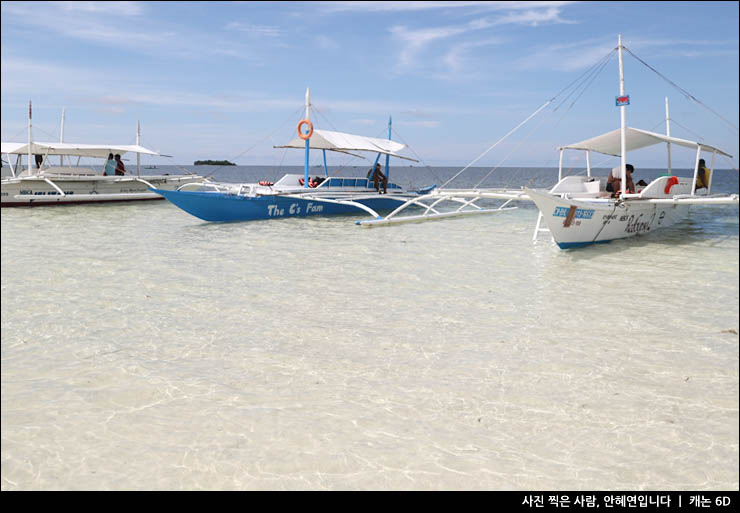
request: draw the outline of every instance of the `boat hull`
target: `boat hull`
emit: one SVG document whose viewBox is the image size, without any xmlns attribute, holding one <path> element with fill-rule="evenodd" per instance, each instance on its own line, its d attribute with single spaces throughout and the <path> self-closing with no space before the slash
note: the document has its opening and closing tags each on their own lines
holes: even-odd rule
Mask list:
<svg viewBox="0 0 740 513">
<path fill-rule="evenodd" d="M 46 206 L 91 203 L 124 202 L 150 200 L 161 200 L 162 196 L 151 191 L 150 186 L 173 190 L 187 183 L 201 181 L 202 177 L 194 175 L 152 176 L 142 177 L 142 182 L 135 178 L 128 178 L 96 176 L 83 178 L 76 177 L 47 175 L 48 181 L 41 177 L 13 178 L 3 179 L 0 193 L 1 207 Z"/>
<path fill-rule="evenodd" d="M 291 217 L 305 217 L 317 215 L 321 216 L 364 213 L 358 206 L 320 201 L 316 198 L 304 199 L 299 197 L 278 195 L 248 196 L 216 192 L 190 191 L 171 191 L 155 189 L 154 191 L 181 209 L 196 217 L 209 222 L 234 222 Z M 403 203 L 405 199 L 395 198 L 391 195 L 366 196 L 351 200 L 377 211 L 388 211 Z"/>
<path fill-rule="evenodd" d="M 560 197 L 528 190 L 528 194 L 538 208 L 553 238 L 561 249 L 570 249 L 650 233 L 660 228 L 668 227 L 686 219 L 690 206 L 651 203 L 643 200 L 631 200 L 620 202 L 610 199 L 589 201 L 566 199 Z"/>
</svg>

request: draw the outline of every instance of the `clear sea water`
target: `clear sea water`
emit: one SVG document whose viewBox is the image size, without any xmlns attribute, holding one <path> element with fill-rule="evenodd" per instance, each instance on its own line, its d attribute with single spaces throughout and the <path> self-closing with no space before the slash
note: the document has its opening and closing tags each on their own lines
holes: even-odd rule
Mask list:
<svg viewBox="0 0 740 513">
<path fill-rule="evenodd" d="M 738 208 L 730 207 L 693 208 L 686 222 L 653 234 L 572 251 L 561 251 L 545 236 L 531 241 L 538 212 L 531 206 L 493 215 L 381 228 L 358 227 L 353 216 L 220 224 L 204 223 L 164 201 L 124 204 L 2 209 L 2 409 L 1 486 L 5 490 L 738 490 Z M 504 169 L 484 186 L 548 186 L 555 181 L 557 170 Z M 291 168 L 188 168 L 232 182 L 277 178 Z M 440 183 L 460 169 L 397 168 L 390 177 L 408 186 Z M 738 192 L 737 171 L 716 171 L 715 191 Z M 489 170 L 476 168 L 452 186 L 474 186 Z M 646 170 L 635 177 L 648 179 L 659 171 Z M 175 171 L 164 166 L 146 173 Z"/>
</svg>

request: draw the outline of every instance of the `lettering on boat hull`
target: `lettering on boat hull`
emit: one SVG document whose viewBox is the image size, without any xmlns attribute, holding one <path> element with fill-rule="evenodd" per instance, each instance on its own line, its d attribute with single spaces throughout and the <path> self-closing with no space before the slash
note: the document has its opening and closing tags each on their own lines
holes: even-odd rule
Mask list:
<svg viewBox="0 0 740 513">
<path fill-rule="evenodd" d="M 576 208 L 575 219 L 591 219 L 596 211 L 592 209 L 588 209 Z M 553 214 L 554 217 L 567 217 L 569 209 L 569 207 L 557 206 Z"/>
<path fill-rule="evenodd" d="M 292 203 L 286 206 L 281 206 L 277 204 L 273 204 L 267 205 L 267 217 L 278 217 L 289 216 L 306 215 L 322 213 L 324 209 L 324 205 L 307 202 L 303 207 L 298 203 Z"/>
</svg>

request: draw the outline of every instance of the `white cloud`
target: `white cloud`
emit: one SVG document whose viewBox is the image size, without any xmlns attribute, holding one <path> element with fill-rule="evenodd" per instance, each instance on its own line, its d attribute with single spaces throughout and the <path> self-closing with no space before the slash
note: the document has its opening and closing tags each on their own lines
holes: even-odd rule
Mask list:
<svg viewBox="0 0 740 513">
<path fill-rule="evenodd" d="M 438 10 L 443 9 L 472 10 L 476 12 L 487 11 L 510 10 L 557 7 L 573 3 L 567 1 L 541 2 L 491 1 L 482 1 L 478 2 L 462 1 L 387 1 L 377 2 L 355 1 L 331 1 L 316 3 L 327 12 L 392 12 Z"/>
<path fill-rule="evenodd" d="M 421 120 L 419 121 L 400 121 L 396 124 L 403 126 L 409 126 L 429 128 L 434 128 L 439 127 L 441 123 L 439 121 L 429 120 Z"/>
<path fill-rule="evenodd" d="M 248 45 L 242 44 L 237 40 L 203 32 L 199 33 L 179 26 L 143 17 L 137 18 L 136 22 L 122 22 L 121 16 L 138 16 L 145 13 L 146 4 L 138 2 L 53 2 L 43 3 L 2 2 L 4 22 L 18 28 L 27 28 L 48 35 L 58 35 L 66 38 L 79 40 L 149 55 L 155 47 L 159 56 L 172 56 L 191 59 L 200 59 L 217 54 L 226 54 L 239 59 L 252 59 L 257 58 Z M 272 27 L 256 26 L 252 29 L 266 33 L 275 33 Z"/>
<path fill-rule="evenodd" d="M 550 45 L 535 51 L 517 60 L 514 65 L 519 69 L 550 69 L 571 71 L 585 68 L 593 65 L 616 47 L 616 39 L 613 41 L 589 39 L 570 44 Z"/>
<path fill-rule="evenodd" d="M 460 38 L 473 33 L 484 32 L 497 26 L 512 24 L 535 26 L 547 23 L 573 23 L 561 17 L 561 7 L 571 2 L 483 2 L 477 3 L 463 2 L 457 3 L 436 2 L 423 6 L 407 5 L 407 9 L 422 8 L 439 8 L 438 4 L 447 4 L 446 7 L 453 7 L 467 15 L 474 15 L 475 19 L 466 23 L 437 27 L 412 28 L 405 25 L 395 25 L 388 30 L 402 44 L 396 69 L 401 72 L 423 64 L 428 61 L 420 58 L 425 49 L 435 43 L 453 41 L 453 47 L 442 57 L 442 63 L 447 67 L 438 76 L 443 77 L 450 76 L 450 72 L 462 72 L 461 56 L 472 48 L 493 44 L 493 38 L 487 38 L 481 43 L 474 41 L 456 41 Z M 484 7 L 495 13 L 481 18 L 478 11 Z"/>
<path fill-rule="evenodd" d="M 135 16 L 143 13 L 144 9 L 144 5 L 140 2 L 124 1 L 111 1 L 101 2 L 79 1 L 63 1 L 54 3 L 63 10 L 70 11 L 102 13 L 113 16 Z"/>
<path fill-rule="evenodd" d="M 278 27 L 262 25 L 257 25 L 239 22 L 229 22 L 225 27 L 226 30 L 233 30 L 245 33 L 257 37 L 279 37 L 282 32 Z"/>
<path fill-rule="evenodd" d="M 335 40 L 325 35 L 321 34 L 316 37 L 316 43 L 319 48 L 326 49 L 330 50 L 339 48 L 339 46 Z"/>
<path fill-rule="evenodd" d="M 389 29 L 394 36 L 403 42 L 404 46 L 399 55 L 399 61 L 398 65 L 400 69 L 416 64 L 415 59 L 422 50 L 431 43 L 466 33 L 471 30 L 477 30 L 477 22 L 472 22 L 466 25 L 442 27 L 437 28 L 411 29 L 406 26 L 397 25 Z"/>
</svg>

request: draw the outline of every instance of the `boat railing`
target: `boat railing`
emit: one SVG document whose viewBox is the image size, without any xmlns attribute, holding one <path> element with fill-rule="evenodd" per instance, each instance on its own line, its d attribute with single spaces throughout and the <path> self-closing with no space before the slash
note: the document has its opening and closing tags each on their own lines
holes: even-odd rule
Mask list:
<svg viewBox="0 0 740 513">
<path fill-rule="evenodd" d="M 216 192 L 235 194 L 240 194 L 245 184 L 231 184 L 205 181 L 203 181 L 186 183 L 177 188 L 178 191 L 188 188 L 203 189 L 210 189 Z"/>
<path fill-rule="evenodd" d="M 139 177 L 122 177 L 124 178 L 119 178 L 114 180 L 114 182 L 138 182 L 142 183 L 148 187 L 149 188 L 155 188 L 151 183 Z"/>
<path fill-rule="evenodd" d="M 335 177 L 331 177 L 324 180 L 317 188 L 326 187 L 356 188 L 369 189 L 376 189 L 373 181 L 367 178 L 355 178 Z M 396 190 L 400 191 L 404 189 L 399 185 L 392 182 L 387 182 L 387 190 Z"/>
</svg>

